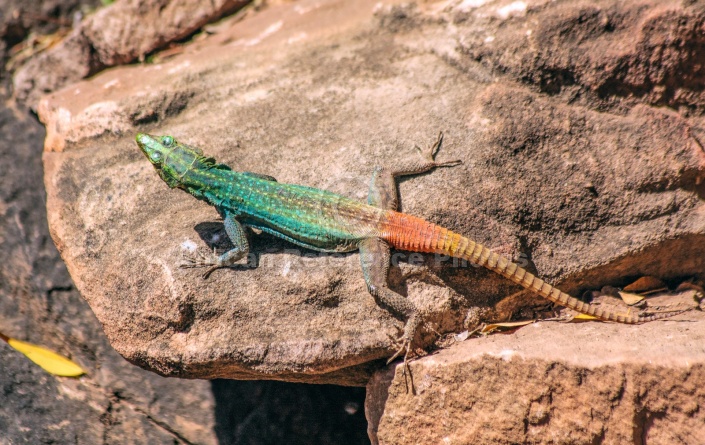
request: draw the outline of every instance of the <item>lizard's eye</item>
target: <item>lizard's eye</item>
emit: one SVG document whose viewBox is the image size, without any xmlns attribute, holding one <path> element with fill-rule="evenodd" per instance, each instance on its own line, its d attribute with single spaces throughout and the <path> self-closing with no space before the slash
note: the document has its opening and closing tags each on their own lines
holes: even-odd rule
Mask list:
<svg viewBox="0 0 705 445">
<path fill-rule="evenodd" d="M 161 152 L 157 151 L 153 151 L 150 155 L 150 157 L 153 161 L 157 162 L 161 161 L 162 157 L 162 156 Z"/>
<path fill-rule="evenodd" d="M 172 145 L 174 141 L 173 137 L 169 136 L 164 136 L 162 139 L 162 144 L 167 147 Z"/>
</svg>

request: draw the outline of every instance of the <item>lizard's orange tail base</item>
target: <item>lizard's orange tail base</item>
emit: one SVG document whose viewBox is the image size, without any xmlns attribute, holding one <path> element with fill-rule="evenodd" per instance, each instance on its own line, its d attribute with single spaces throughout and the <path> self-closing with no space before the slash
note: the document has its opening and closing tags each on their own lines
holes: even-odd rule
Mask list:
<svg viewBox="0 0 705 445">
<path fill-rule="evenodd" d="M 416 217 L 397 212 L 390 211 L 382 226 L 382 238 L 396 249 L 441 254 L 467 260 L 495 272 L 551 301 L 579 312 L 604 320 L 630 324 L 636 324 L 675 316 L 679 311 L 642 316 L 634 315 L 628 316 L 614 313 L 581 301 L 547 283 L 511 261 L 478 243 L 442 227 Z"/>
</svg>

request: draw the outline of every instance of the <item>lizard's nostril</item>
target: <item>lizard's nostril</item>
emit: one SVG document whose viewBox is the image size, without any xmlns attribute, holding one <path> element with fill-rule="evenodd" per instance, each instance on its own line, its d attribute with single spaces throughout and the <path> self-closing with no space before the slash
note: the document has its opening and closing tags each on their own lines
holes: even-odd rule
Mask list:
<svg viewBox="0 0 705 445">
<path fill-rule="evenodd" d="M 150 139 L 148 135 L 142 133 L 138 133 L 136 136 L 136 140 L 138 144 L 145 145 L 149 142 Z"/>
</svg>

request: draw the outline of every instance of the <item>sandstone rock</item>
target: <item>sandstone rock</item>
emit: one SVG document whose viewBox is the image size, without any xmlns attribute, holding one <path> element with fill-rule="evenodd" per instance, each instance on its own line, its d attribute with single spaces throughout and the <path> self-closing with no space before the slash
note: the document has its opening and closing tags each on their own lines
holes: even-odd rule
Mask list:
<svg viewBox="0 0 705 445">
<path fill-rule="evenodd" d="M 246 4 L 248 0 L 221 0 L 206 2 L 197 2 L 186 0 L 165 1 L 161 0 L 131 0 L 116 2 L 99 10 L 85 19 L 72 33 L 59 44 L 34 58 L 18 70 L 14 77 L 15 97 L 36 109 L 37 102 L 42 95 L 87 77 L 107 67 L 129 63 L 163 47 L 166 43 L 186 37 L 207 23 L 232 12 Z"/>
<path fill-rule="evenodd" d="M 430 143 L 440 129 L 447 133 L 442 159 L 464 159 L 464 165 L 402 182 L 403 211 L 429 219 L 502 250 L 577 295 L 582 289 L 624 284 L 644 273 L 675 283 L 683 277 L 705 278 L 704 154 L 699 137 L 704 124 L 697 112 L 682 112 L 654 105 L 677 103 L 608 88 L 588 75 L 558 89 L 543 88 L 540 57 L 542 39 L 562 35 L 563 17 L 580 17 L 583 10 L 619 17 L 620 7 L 634 16 L 644 43 L 624 50 L 640 61 L 661 41 L 675 57 L 692 60 L 691 52 L 679 53 L 662 33 L 670 20 L 699 22 L 704 16 L 700 9 L 655 1 L 617 7 L 610 2 L 575 4 L 564 2 L 430 2 L 415 6 L 372 2 L 304 1 L 269 9 L 226 27 L 164 63 L 114 69 L 45 97 L 38 110 L 48 129 L 44 157 L 51 233 L 77 285 L 97 315 L 114 347 L 130 361 L 165 375 L 204 378 L 271 379 L 361 385 L 392 350 L 402 323 L 377 306 L 367 293 L 355 254 L 320 258 L 268 236 L 255 236 L 252 246 L 260 267 L 217 271 L 205 282 L 198 271 L 178 269 L 180 254 L 191 248 L 224 247 L 222 228 L 213 209 L 162 183 L 132 141 L 137 131 L 174 135 L 237 169 L 273 175 L 281 182 L 301 183 L 364 200 L 371 167 L 413 154 L 413 145 Z M 407 257 L 392 268 L 392 285 L 420 307 L 435 332 L 458 332 L 470 312 L 501 319 L 493 305 L 517 289 L 492 273 L 432 258 Z M 581 73 L 600 70 L 595 64 L 608 36 L 589 28 L 543 57 Z M 649 327 L 665 334 L 682 325 L 659 323 Z M 429 328 L 418 339 L 426 347 L 438 336 Z M 587 51 L 592 38 L 597 54 L 576 59 L 570 54 Z M 632 327 L 614 326 L 615 331 L 634 332 Z M 683 110 L 699 110 L 696 99 Z"/>
<path fill-rule="evenodd" d="M 521 329 L 515 333 L 468 340 L 411 363 L 415 394 L 407 393 L 402 374 L 402 366 L 377 372 L 368 385 L 366 406 L 372 443 L 395 444 L 428 444 L 435 443 L 488 445 L 530 443 L 559 445 L 620 444 L 691 445 L 705 443 L 705 388 L 705 315 L 700 313 L 688 317 L 690 321 L 667 321 L 626 328 L 612 324 L 572 324 L 538 323 Z"/>
</svg>

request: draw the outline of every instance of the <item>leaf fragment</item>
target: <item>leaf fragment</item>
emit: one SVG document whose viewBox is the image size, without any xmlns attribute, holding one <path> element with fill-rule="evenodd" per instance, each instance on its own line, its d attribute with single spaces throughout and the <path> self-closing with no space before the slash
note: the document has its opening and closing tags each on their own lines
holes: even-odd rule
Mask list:
<svg viewBox="0 0 705 445">
<path fill-rule="evenodd" d="M 681 283 L 677 288 L 676 291 L 679 292 L 687 290 L 694 290 L 699 293 L 701 294 L 705 294 L 705 289 L 701 286 L 697 284 L 690 282 L 686 282 Z"/>
<path fill-rule="evenodd" d="M 658 290 L 662 289 L 666 289 L 668 287 L 661 280 L 655 277 L 651 276 L 643 276 L 638 279 L 632 283 L 624 287 L 624 291 L 634 293 L 640 293 L 648 291 Z"/>
<path fill-rule="evenodd" d="M 459 342 L 466 340 L 469 337 L 470 333 L 468 330 L 466 330 L 462 332 L 454 335 L 454 339 Z"/>
<path fill-rule="evenodd" d="M 645 297 L 641 295 L 639 295 L 635 293 L 620 291 L 619 294 L 621 298 L 626 304 L 631 306 L 636 304 L 640 302 L 645 299 Z"/>
<path fill-rule="evenodd" d="M 45 348 L 31 343 L 25 342 L 11 338 L 5 339 L 9 345 L 26 356 L 36 364 L 51 374 L 68 377 L 77 377 L 86 373 L 79 365 L 68 359 L 56 353 Z"/>
<path fill-rule="evenodd" d="M 570 321 L 575 321 L 577 322 L 591 320 L 601 320 L 596 317 L 591 315 L 590 315 L 582 313 L 579 313 L 572 317 Z"/>
<path fill-rule="evenodd" d="M 483 334 L 488 334 L 496 330 L 509 330 L 525 326 L 534 323 L 535 320 L 526 320 L 524 321 L 510 322 L 494 323 L 485 325 L 479 332 Z"/>
</svg>

